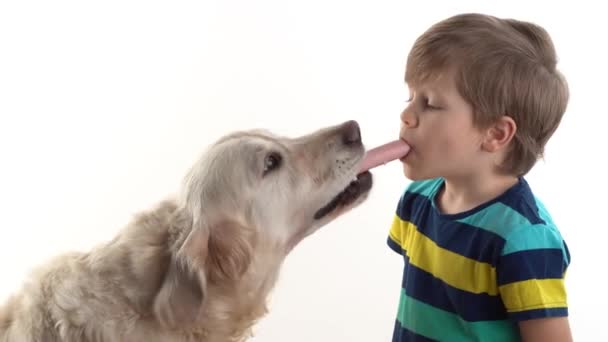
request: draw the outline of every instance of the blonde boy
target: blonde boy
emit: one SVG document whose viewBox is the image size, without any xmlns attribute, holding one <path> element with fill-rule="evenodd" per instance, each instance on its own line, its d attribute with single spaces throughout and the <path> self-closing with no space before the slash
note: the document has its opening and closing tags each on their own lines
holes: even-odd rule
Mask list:
<svg viewBox="0 0 608 342">
<path fill-rule="evenodd" d="M 557 128 L 566 109 L 568 98 L 567 82 L 556 68 L 556 53 L 550 37 L 544 29 L 531 23 L 479 14 L 464 14 L 449 18 L 434 25 L 417 39 L 408 57 L 405 78 L 409 88 L 410 102 L 401 115 L 400 137 L 411 145 L 411 151 L 402 161 L 405 176 L 413 181 L 400 198 L 388 240 L 389 246 L 404 257 L 403 287 L 392 341 L 568 341 L 572 340 L 569 326 L 564 276 L 570 261 L 568 249 L 546 208 L 533 194 L 524 176 L 542 155 L 544 146 Z"/>
</svg>

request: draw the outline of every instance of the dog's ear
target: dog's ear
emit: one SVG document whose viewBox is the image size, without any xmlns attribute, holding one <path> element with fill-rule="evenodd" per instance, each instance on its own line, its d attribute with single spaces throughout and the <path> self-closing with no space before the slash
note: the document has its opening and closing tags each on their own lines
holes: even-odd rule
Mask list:
<svg viewBox="0 0 608 342">
<path fill-rule="evenodd" d="M 210 230 L 206 263 L 207 275 L 210 282 L 219 283 L 227 281 L 233 281 L 239 279 L 248 269 L 252 259 L 255 240 L 255 232 L 251 229 L 233 221 L 227 220 L 213 226 Z"/>
<path fill-rule="evenodd" d="M 194 224 L 191 231 L 175 255 L 173 255 L 164 278 L 163 282 L 154 302 L 154 311 L 161 324 L 168 327 L 187 326 L 196 322 L 200 314 L 206 294 L 208 283 L 222 284 L 239 279 L 245 272 L 251 263 L 254 238 L 254 232 L 232 221 L 223 221 L 210 227 L 202 224 Z"/>
<path fill-rule="evenodd" d="M 172 328 L 194 324 L 199 316 L 202 307 L 206 289 L 206 280 L 203 267 L 207 253 L 208 237 L 208 230 L 195 225 L 176 254 L 172 255 L 160 289 L 156 296 L 154 303 L 154 312 L 161 324 Z"/>
</svg>

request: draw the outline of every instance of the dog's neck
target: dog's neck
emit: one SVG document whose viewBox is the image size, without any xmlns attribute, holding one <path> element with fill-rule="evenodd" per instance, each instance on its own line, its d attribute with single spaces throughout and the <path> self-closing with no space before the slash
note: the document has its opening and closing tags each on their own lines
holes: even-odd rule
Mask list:
<svg viewBox="0 0 608 342">
<path fill-rule="evenodd" d="M 247 267 L 236 267 L 238 276 L 230 270 L 231 265 L 218 265 L 214 263 L 225 261 L 226 251 L 213 250 L 219 253 L 215 259 L 207 257 L 203 263 L 192 269 L 193 273 L 202 272 L 199 280 L 168 277 L 172 261 L 167 260 L 168 270 L 159 269 L 158 265 L 166 262 L 146 257 L 150 242 L 153 246 L 160 245 L 162 241 L 171 247 L 173 261 L 192 229 L 189 225 L 190 218 L 182 213 L 173 203 L 169 202 L 154 211 L 143 214 L 136 222 L 112 243 L 98 252 L 104 254 L 106 247 L 122 251 L 120 254 L 114 253 L 122 258 L 136 258 L 140 261 L 130 263 L 142 266 L 128 283 L 136 284 L 138 290 L 133 292 L 151 293 L 157 300 L 162 297 L 157 290 L 169 285 L 167 293 L 178 294 L 175 308 L 182 309 L 198 299 L 203 298 L 197 316 L 191 324 L 184 324 L 174 321 L 165 327 L 160 334 L 175 333 L 202 341 L 225 342 L 238 342 L 246 340 L 250 335 L 253 327 L 267 312 L 267 299 L 277 280 L 280 268 L 285 258 L 284 241 L 272 241 L 257 237 L 248 252 Z M 157 320 L 158 311 L 153 315 L 145 300 L 141 301 L 136 298 L 131 298 L 134 306 L 143 321 Z M 234 252 L 237 244 L 236 238 L 230 238 L 219 242 L 218 248 Z M 203 287 L 200 292 L 188 290 L 199 282 Z M 178 279 L 183 283 L 189 284 L 184 288 L 174 287 Z M 117 260 L 104 263 L 110 265 L 119 261 Z M 188 298 L 188 293 L 196 295 Z M 222 231 L 228 233 L 230 229 Z"/>
<path fill-rule="evenodd" d="M 251 336 L 253 325 L 267 313 L 267 298 L 276 283 L 283 258 L 273 254 L 273 249 L 269 247 L 256 254 L 243 276 L 228 283 L 208 283 L 207 293 L 200 321 L 201 325 L 209 341 L 242 341 Z"/>
</svg>

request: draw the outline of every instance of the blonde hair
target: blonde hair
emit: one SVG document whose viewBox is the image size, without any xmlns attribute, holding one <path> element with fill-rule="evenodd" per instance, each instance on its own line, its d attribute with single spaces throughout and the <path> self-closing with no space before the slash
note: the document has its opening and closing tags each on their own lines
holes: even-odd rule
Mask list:
<svg viewBox="0 0 608 342">
<path fill-rule="evenodd" d="M 545 145 L 559 125 L 567 106 L 569 95 L 567 81 L 556 67 L 557 59 L 554 45 L 547 31 L 536 24 L 510 19 L 503 19 L 481 14 L 462 14 L 451 17 L 432 26 L 416 40 L 408 57 L 405 76 L 405 80 L 410 86 L 449 70 L 455 70 L 455 80 L 459 93 L 473 108 L 473 122 L 478 127 L 487 127 L 504 115 L 510 116 L 517 123 L 517 130 L 501 168 L 504 172 L 520 176 L 526 174 L 543 154 Z"/>
</svg>

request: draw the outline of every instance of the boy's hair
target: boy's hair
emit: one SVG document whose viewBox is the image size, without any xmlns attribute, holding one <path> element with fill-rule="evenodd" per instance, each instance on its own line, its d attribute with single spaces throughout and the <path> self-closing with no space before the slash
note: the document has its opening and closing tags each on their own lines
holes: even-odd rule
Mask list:
<svg viewBox="0 0 608 342">
<path fill-rule="evenodd" d="M 557 61 L 555 49 L 549 34 L 541 27 L 531 23 L 479 14 L 462 14 L 451 17 L 432 26 L 416 40 L 407 60 L 405 80 L 411 86 L 451 70 L 455 71 L 457 88 L 461 95 L 473 108 L 473 122 L 477 127 L 485 128 L 504 115 L 511 116 L 517 125 L 517 130 L 501 169 L 506 173 L 520 176 L 526 174 L 543 154 L 545 145 L 557 128 L 566 109 L 569 96 L 568 86 L 564 77 L 556 68 Z"/>
</svg>

